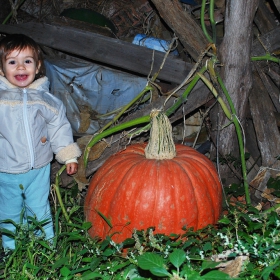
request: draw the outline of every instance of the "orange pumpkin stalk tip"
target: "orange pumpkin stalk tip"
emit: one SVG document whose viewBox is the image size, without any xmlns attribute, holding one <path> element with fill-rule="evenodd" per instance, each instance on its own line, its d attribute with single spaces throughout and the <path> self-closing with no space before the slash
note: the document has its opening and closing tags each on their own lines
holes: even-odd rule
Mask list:
<svg viewBox="0 0 280 280">
<path fill-rule="evenodd" d="M 109 234 L 115 242 L 121 242 L 132 236 L 134 229 L 140 230 L 155 227 L 154 233 L 162 233 L 168 235 L 172 233 L 180 234 L 185 232 L 182 227 L 198 229 L 217 222 L 221 213 L 222 197 L 222 189 L 217 172 L 213 164 L 209 159 L 192 148 L 179 144 L 175 145 L 172 136 L 172 128 L 168 118 L 163 112 L 153 110 L 151 114 L 151 129 L 149 143 L 129 145 L 126 149 L 111 156 L 96 173 L 91 180 L 85 200 L 85 219 L 93 224 L 88 233 L 93 237 L 98 236 L 103 239 Z M 112 225 L 109 225 L 102 215 L 106 217 Z"/>
</svg>

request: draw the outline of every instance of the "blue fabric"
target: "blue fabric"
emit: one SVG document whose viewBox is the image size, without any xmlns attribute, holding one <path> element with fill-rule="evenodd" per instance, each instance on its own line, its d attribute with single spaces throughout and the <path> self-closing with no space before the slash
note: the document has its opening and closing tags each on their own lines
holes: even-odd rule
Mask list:
<svg viewBox="0 0 280 280">
<path fill-rule="evenodd" d="M 4 223 L 1 221 L 8 219 L 12 219 L 15 223 L 19 224 L 22 211 L 24 211 L 24 215 L 23 224 L 27 224 L 28 216 L 30 216 L 40 221 L 48 219 L 48 222 L 43 226 L 44 232 L 46 235 L 46 239 L 50 239 L 54 236 L 51 212 L 48 198 L 50 189 L 50 163 L 48 165 L 39 169 L 33 169 L 26 173 L 16 174 L 0 173 L 0 227 L 15 232 L 15 228 L 13 224 L 9 223 Z M 2 237 L 2 244 L 3 248 L 15 249 L 15 240 L 3 234 Z M 19 188 L 22 184 L 23 189 Z M 36 233 L 41 235 L 41 232 Z"/>
<path fill-rule="evenodd" d="M 132 42 L 132 44 L 133 44 L 145 47 L 152 49 L 157 50 L 161 52 L 167 52 L 170 46 L 171 41 L 168 41 L 161 39 L 145 35 L 146 34 L 137 34 L 134 38 Z M 175 49 L 171 51 L 170 50 L 170 54 L 177 56 L 179 55 L 177 49 Z"/>
<path fill-rule="evenodd" d="M 88 107 L 98 115 L 102 115 L 120 108 L 127 104 L 137 96 L 145 87 L 147 83 L 147 79 L 124 73 L 92 63 L 86 61 L 80 60 L 73 61 L 68 59 L 53 59 L 49 58 L 45 60 L 46 74 L 50 82 L 50 92 L 64 103 L 67 112 L 67 116 L 72 128 L 74 134 L 81 133 L 79 130 L 81 123 L 80 111 L 84 107 Z M 90 125 L 84 134 L 94 134 L 105 124 L 113 119 L 114 114 L 97 119 L 91 116 Z"/>
</svg>

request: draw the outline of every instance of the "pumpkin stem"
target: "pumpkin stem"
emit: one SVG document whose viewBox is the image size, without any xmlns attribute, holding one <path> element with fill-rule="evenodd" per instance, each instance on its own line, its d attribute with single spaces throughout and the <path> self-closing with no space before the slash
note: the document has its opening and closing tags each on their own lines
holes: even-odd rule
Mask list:
<svg viewBox="0 0 280 280">
<path fill-rule="evenodd" d="M 148 144 L 145 149 L 145 155 L 147 159 L 156 159 L 160 160 L 167 159 L 173 159 L 176 155 L 176 151 L 174 142 L 172 136 L 172 127 L 170 122 L 167 116 L 163 112 L 159 110 L 153 109 L 150 114 L 151 119 L 151 123 L 150 138 Z"/>
</svg>

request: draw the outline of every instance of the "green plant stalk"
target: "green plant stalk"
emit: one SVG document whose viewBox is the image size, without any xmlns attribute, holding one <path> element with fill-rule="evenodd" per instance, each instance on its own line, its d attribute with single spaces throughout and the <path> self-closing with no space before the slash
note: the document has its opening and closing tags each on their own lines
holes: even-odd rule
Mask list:
<svg viewBox="0 0 280 280">
<path fill-rule="evenodd" d="M 137 130 L 127 134 L 127 137 L 130 138 L 136 135 L 139 135 L 143 132 L 148 132 L 146 131 L 150 130 L 151 125 L 149 122 L 147 125 L 138 129 Z"/>
<path fill-rule="evenodd" d="M 230 121 L 232 117 L 232 115 L 228 109 L 226 104 L 225 104 L 223 100 L 218 94 L 216 90 L 210 81 L 203 75 L 199 73 L 198 74 L 199 76 L 202 80 L 207 86 L 220 104 L 225 114 Z"/>
<path fill-rule="evenodd" d="M 214 16 L 214 4 L 215 0 L 210 0 L 210 12 L 209 14 L 211 26 L 213 35 L 212 34 L 213 39 L 213 43 L 216 44 L 216 24 Z"/>
<path fill-rule="evenodd" d="M 249 186 L 247 180 L 247 172 L 246 168 L 245 151 L 243 141 L 241 128 L 237 118 L 237 114 L 234 105 L 226 88 L 221 78 L 218 73 L 216 73 L 214 68 L 215 58 L 212 58 L 208 63 L 208 68 L 211 78 L 221 86 L 223 93 L 224 93 L 232 113 L 230 116 L 224 111 L 229 119 L 232 120 L 235 126 L 236 131 L 239 145 L 241 164 L 242 173 L 244 185 L 245 194 L 246 202 L 249 206 L 251 203 L 249 191 Z M 225 109 L 222 106 L 223 110 Z M 222 100 L 221 97 L 220 100 Z M 220 102 L 219 99 L 218 102 Z"/>
<path fill-rule="evenodd" d="M 64 216 L 67 222 L 71 223 L 70 219 L 65 208 L 64 204 L 62 200 L 61 195 L 59 188 L 59 182 L 60 176 L 62 173 L 66 168 L 66 166 L 65 165 L 60 168 L 60 169 L 56 174 L 55 182 L 55 186 L 54 184 L 56 194 L 61 208 Z"/>
<path fill-rule="evenodd" d="M 212 63 L 214 61 L 209 61 L 208 65 L 209 69 L 212 74 L 215 73 L 215 77 L 220 85 L 225 95 L 230 107 L 232 114 L 231 114 L 226 105 L 222 99 L 218 94 L 216 90 L 212 84 L 206 77 L 199 74 L 201 78 L 217 99 L 217 100 L 220 104 L 227 118 L 232 121 L 235 127 L 239 146 L 242 172 L 245 192 L 246 202 L 249 206 L 251 203 L 249 191 L 249 186 L 247 180 L 247 174 L 244 148 L 242 134 L 239 122 L 236 115 L 236 111 L 234 107 L 233 103 L 223 82 L 219 75 L 216 74 Z"/>
<path fill-rule="evenodd" d="M 280 59 L 275 57 L 274 57 L 268 53 L 266 55 L 262 56 L 251 57 L 251 61 L 262 61 L 262 60 L 266 61 L 270 61 L 278 63 L 280 63 Z"/>
<path fill-rule="evenodd" d="M 61 208 L 56 209 L 56 206 L 55 208 L 56 212 L 55 214 L 54 225 L 55 231 L 55 235 L 53 239 L 53 245 L 55 249 L 57 245 L 57 239 L 59 232 L 59 220 L 61 209 Z"/>
<path fill-rule="evenodd" d="M 112 115 L 115 114 L 120 111 L 123 107 L 119 107 L 121 108 L 118 108 L 114 110 L 104 114 L 96 115 L 94 116 L 99 119 L 107 117 Z"/>
<path fill-rule="evenodd" d="M 222 89 L 224 93 L 226 98 L 231 110 L 232 114 L 237 115 L 234 105 L 226 88 L 221 78 L 218 74 L 216 74 L 217 80 Z"/>
<path fill-rule="evenodd" d="M 206 0 L 203 0 L 201 6 L 201 14 L 200 18 L 201 22 L 201 26 L 204 34 L 210 43 L 213 43 L 213 40 L 212 39 L 208 33 L 205 25 L 205 21 L 203 20 L 205 20 L 204 16 L 205 12 Z"/>
<path fill-rule="evenodd" d="M 105 130 L 109 127 L 120 118 L 125 111 L 129 108 L 138 100 L 148 91 L 152 90 L 153 88 L 151 86 L 147 85 L 135 98 L 122 108 L 120 112 L 113 118 L 113 120 L 106 124 L 98 133 L 100 133 Z"/>
<path fill-rule="evenodd" d="M 233 122 L 235 126 L 239 144 L 240 155 L 241 161 L 241 166 L 243 179 L 245 194 L 246 204 L 250 206 L 251 202 L 249 190 L 249 186 L 247 176 L 246 162 L 245 155 L 245 151 L 244 147 L 242 131 L 241 132 L 240 124 L 235 114 L 233 117 Z"/>
<path fill-rule="evenodd" d="M 224 112 L 228 119 L 232 121 L 234 123 L 237 135 L 239 146 L 241 162 L 242 172 L 243 177 L 245 194 L 246 202 L 249 206 L 251 203 L 249 191 L 249 186 L 247 180 L 247 172 L 246 167 L 245 154 L 243 142 L 242 133 L 240 126 L 240 125 L 236 116 L 236 111 L 234 107 L 231 99 L 220 77 L 216 76 L 219 83 L 229 103 L 232 113 L 233 114 L 231 114 L 223 100 L 219 97 L 217 92 L 216 90 L 210 81 L 204 76 L 200 74 L 201 78 L 217 99 L 217 100 L 220 104 Z"/>
<path fill-rule="evenodd" d="M 245 194 L 246 203 L 250 206 L 251 202 L 249 190 L 249 186 L 247 176 L 246 164 L 245 155 L 245 148 L 244 146 L 242 133 L 239 121 L 238 122 L 236 111 L 234 107 L 233 103 L 227 90 L 219 74 L 217 74 L 217 79 L 225 95 L 233 114 L 233 121 L 236 129 L 238 140 L 240 152 L 241 161 L 241 165 L 243 178 Z"/>
<path fill-rule="evenodd" d="M 34 259 L 31 252 L 30 251 L 30 247 L 27 248 L 27 253 L 29 260 L 30 263 L 33 264 L 34 264 Z"/>
<path fill-rule="evenodd" d="M 113 127 L 106 130 L 94 136 L 93 137 L 89 142 L 86 147 L 84 153 L 84 166 L 86 167 L 87 165 L 89 153 L 92 146 L 105 137 L 115 133 L 124 129 L 130 127 L 140 124 L 149 122 L 150 121 L 150 117 L 148 114 L 147 116 L 143 116 L 141 117 L 127 122 Z"/>
<path fill-rule="evenodd" d="M 266 210 L 265 210 L 261 213 L 265 214 L 268 214 L 272 212 L 273 211 L 275 211 L 280 208 L 280 203 L 279 203 L 275 204 L 275 205 L 271 207 Z"/>
<path fill-rule="evenodd" d="M 165 114 L 168 116 L 169 116 L 173 113 L 179 108 L 182 103 L 186 101 L 187 97 L 194 87 L 200 78 L 200 76 L 199 75 L 204 73 L 206 71 L 206 67 L 204 65 L 194 76 L 192 80 L 187 88 L 184 92 L 172 106 L 166 110 Z"/>
</svg>

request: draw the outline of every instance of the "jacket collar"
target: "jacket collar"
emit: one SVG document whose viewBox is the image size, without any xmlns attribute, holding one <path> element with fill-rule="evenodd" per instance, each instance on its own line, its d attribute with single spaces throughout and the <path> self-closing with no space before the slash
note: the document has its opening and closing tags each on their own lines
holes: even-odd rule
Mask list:
<svg viewBox="0 0 280 280">
<path fill-rule="evenodd" d="M 48 91 L 48 79 L 47 77 L 43 77 L 36 80 L 31 84 L 29 85 L 28 89 L 43 89 Z M 5 89 L 11 89 L 18 88 L 18 87 L 12 84 L 4 77 L 0 75 L 0 88 Z"/>
</svg>

